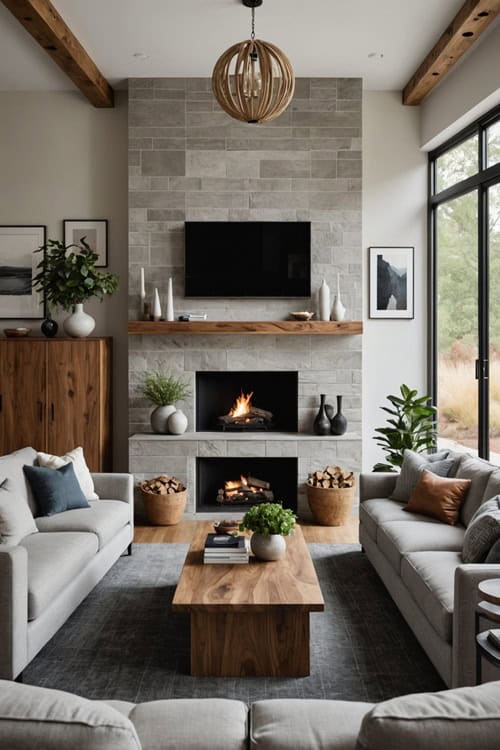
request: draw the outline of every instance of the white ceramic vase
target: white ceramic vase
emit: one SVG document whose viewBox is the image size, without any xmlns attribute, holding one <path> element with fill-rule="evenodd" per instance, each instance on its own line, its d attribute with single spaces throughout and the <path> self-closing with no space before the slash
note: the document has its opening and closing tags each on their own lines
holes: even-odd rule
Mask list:
<svg viewBox="0 0 500 750">
<path fill-rule="evenodd" d="M 74 312 L 64 320 L 63 325 L 65 331 L 70 337 L 81 338 L 89 336 L 95 328 L 95 321 L 93 317 L 83 311 L 83 304 L 76 304 L 74 307 Z"/>
<path fill-rule="evenodd" d="M 162 313 L 160 299 L 157 287 L 156 289 L 155 287 L 154 294 L 153 313 L 153 317 L 154 321 L 158 321 L 161 319 Z"/>
<path fill-rule="evenodd" d="M 180 410 L 176 410 L 175 412 L 171 414 L 168 420 L 168 429 L 169 433 L 173 434 L 178 435 L 185 433 L 188 425 L 188 420 L 184 413 Z"/>
<path fill-rule="evenodd" d="M 331 318 L 335 321 L 342 321 L 345 317 L 346 309 L 341 300 L 340 291 L 340 276 L 341 275 L 337 274 L 337 292 L 332 309 Z"/>
<path fill-rule="evenodd" d="M 328 285 L 324 279 L 319 290 L 319 317 L 321 321 L 329 321 L 330 319 L 331 304 L 330 289 Z"/>
<path fill-rule="evenodd" d="M 166 320 L 170 322 L 174 320 L 173 294 L 173 289 L 172 278 L 169 278 L 168 285 L 167 297 L 167 301 Z"/>
<path fill-rule="evenodd" d="M 165 405 L 163 406 L 157 406 L 150 415 L 151 427 L 155 433 L 166 434 L 169 432 L 168 423 L 170 417 L 176 410 L 174 405 Z"/>
<path fill-rule="evenodd" d="M 266 535 L 254 533 L 251 538 L 250 543 L 252 551 L 257 558 L 268 561 L 273 561 L 281 559 L 286 554 L 286 543 L 284 537 L 278 534 Z"/>
</svg>

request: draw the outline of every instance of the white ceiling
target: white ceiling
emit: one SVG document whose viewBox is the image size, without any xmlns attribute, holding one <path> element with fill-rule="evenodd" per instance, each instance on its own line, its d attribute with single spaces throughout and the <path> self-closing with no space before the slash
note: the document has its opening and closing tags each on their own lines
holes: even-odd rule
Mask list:
<svg viewBox="0 0 500 750">
<path fill-rule="evenodd" d="M 373 90 L 397 90 L 402 88 L 462 4 L 463 0 L 292 0 L 264 0 L 263 6 L 256 11 L 256 35 L 279 45 L 290 57 L 297 76 L 334 76 L 363 77 L 365 88 Z M 83 0 L 51 0 L 103 73 L 113 85 L 121 86 L 128 77 L 209 76 L 216 58 L 230 45 L 250 35 L 250 10 L 242 6 L 241 0 Z M 0 4 L 0 91 L 69 90 L 73 85 L 5 8 Z M 137 52 L 148 54 L 148 58 L 143 60 L 132 57 Z M 372 52 L 383 53 L 383 59 L 367 57 Z"/>
</svg>

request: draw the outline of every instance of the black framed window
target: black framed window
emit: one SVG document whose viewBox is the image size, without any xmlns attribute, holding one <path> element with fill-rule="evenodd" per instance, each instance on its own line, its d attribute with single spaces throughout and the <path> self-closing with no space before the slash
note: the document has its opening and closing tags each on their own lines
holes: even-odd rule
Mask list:
<svg viewBox="0 0 500 750">
<path fill-rule="evenodd" d="M 430 154 L 429 163 L 429 244 L 430 334 L 429 339 L 430 389 L 438 410 L 439 443 L 456 449 L 477 450 L 479 455 L 500 464 L 500 106 L 486 115 Z"/>
</svg>

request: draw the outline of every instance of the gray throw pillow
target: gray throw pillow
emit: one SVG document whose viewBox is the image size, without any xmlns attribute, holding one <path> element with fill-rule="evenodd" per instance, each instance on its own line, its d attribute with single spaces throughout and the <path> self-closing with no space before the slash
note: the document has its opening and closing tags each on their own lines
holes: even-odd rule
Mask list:
<svg viewBox="0 0 500 750">
<path fill-rule="evenodd" d="M 38 531 L 31 511 L 26 501 L 15 491 L 13 483 L 9 479 L 5 479 L 0 485 L 0 544 L 17 545 L 25 537 Z"/>
<path fill-rule="evenodd" d="M 455 458 L 447 459 L 448 451 L 442 451 L 434 454 L 418 453 L 409 450 L 405 450 L 403 461 L 400 473 L 396 481 L 396 485 L 390 499 L 407 504 L 420 478 L 421 472 L 425 469 L 443 477 L 447 477 L 451 472 L 455 464 Z"/>
<path fill-rule="evenodd" d="M 500 564 L 500 539 L 498 539 L 493 545 L 490 550 L 485 560 L 485 564 Z"/>
<path fill-rule="evenodd" d="M 481 563 L 485 561 L 494 543 L 500 539 L 500 496 L 496 496 L 482 504 L 478 509 L 472 518 L 466 530 L 463 543 L 462 556 L 464 563 Z"/>
</svg>

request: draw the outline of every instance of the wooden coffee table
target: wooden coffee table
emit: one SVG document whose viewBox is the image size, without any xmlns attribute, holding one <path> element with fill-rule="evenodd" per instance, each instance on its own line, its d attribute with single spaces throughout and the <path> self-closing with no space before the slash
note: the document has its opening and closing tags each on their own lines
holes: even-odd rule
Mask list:
<svg viewBox="0 0 500 750">
<path fill-rule="evenodd" d="M 287 537 L 287 553 L 282 560 L 274 562 L 261 562 L 252 557 L 249 564 L 231 565 L 203 564 L 203 552 L 206 535 L 214 530 L 211 524 L 202 522 L 197 529 L 185 561 L 173 601 L 173 610 L 177 612 L 189 612 L 191 621 L 191 674 L 198 676 L 306 676 L 310 674 L 309 612 L 324 610 L 324 602 L 314 567 L 300 527 L 293 536 Z"/>
</svg>

